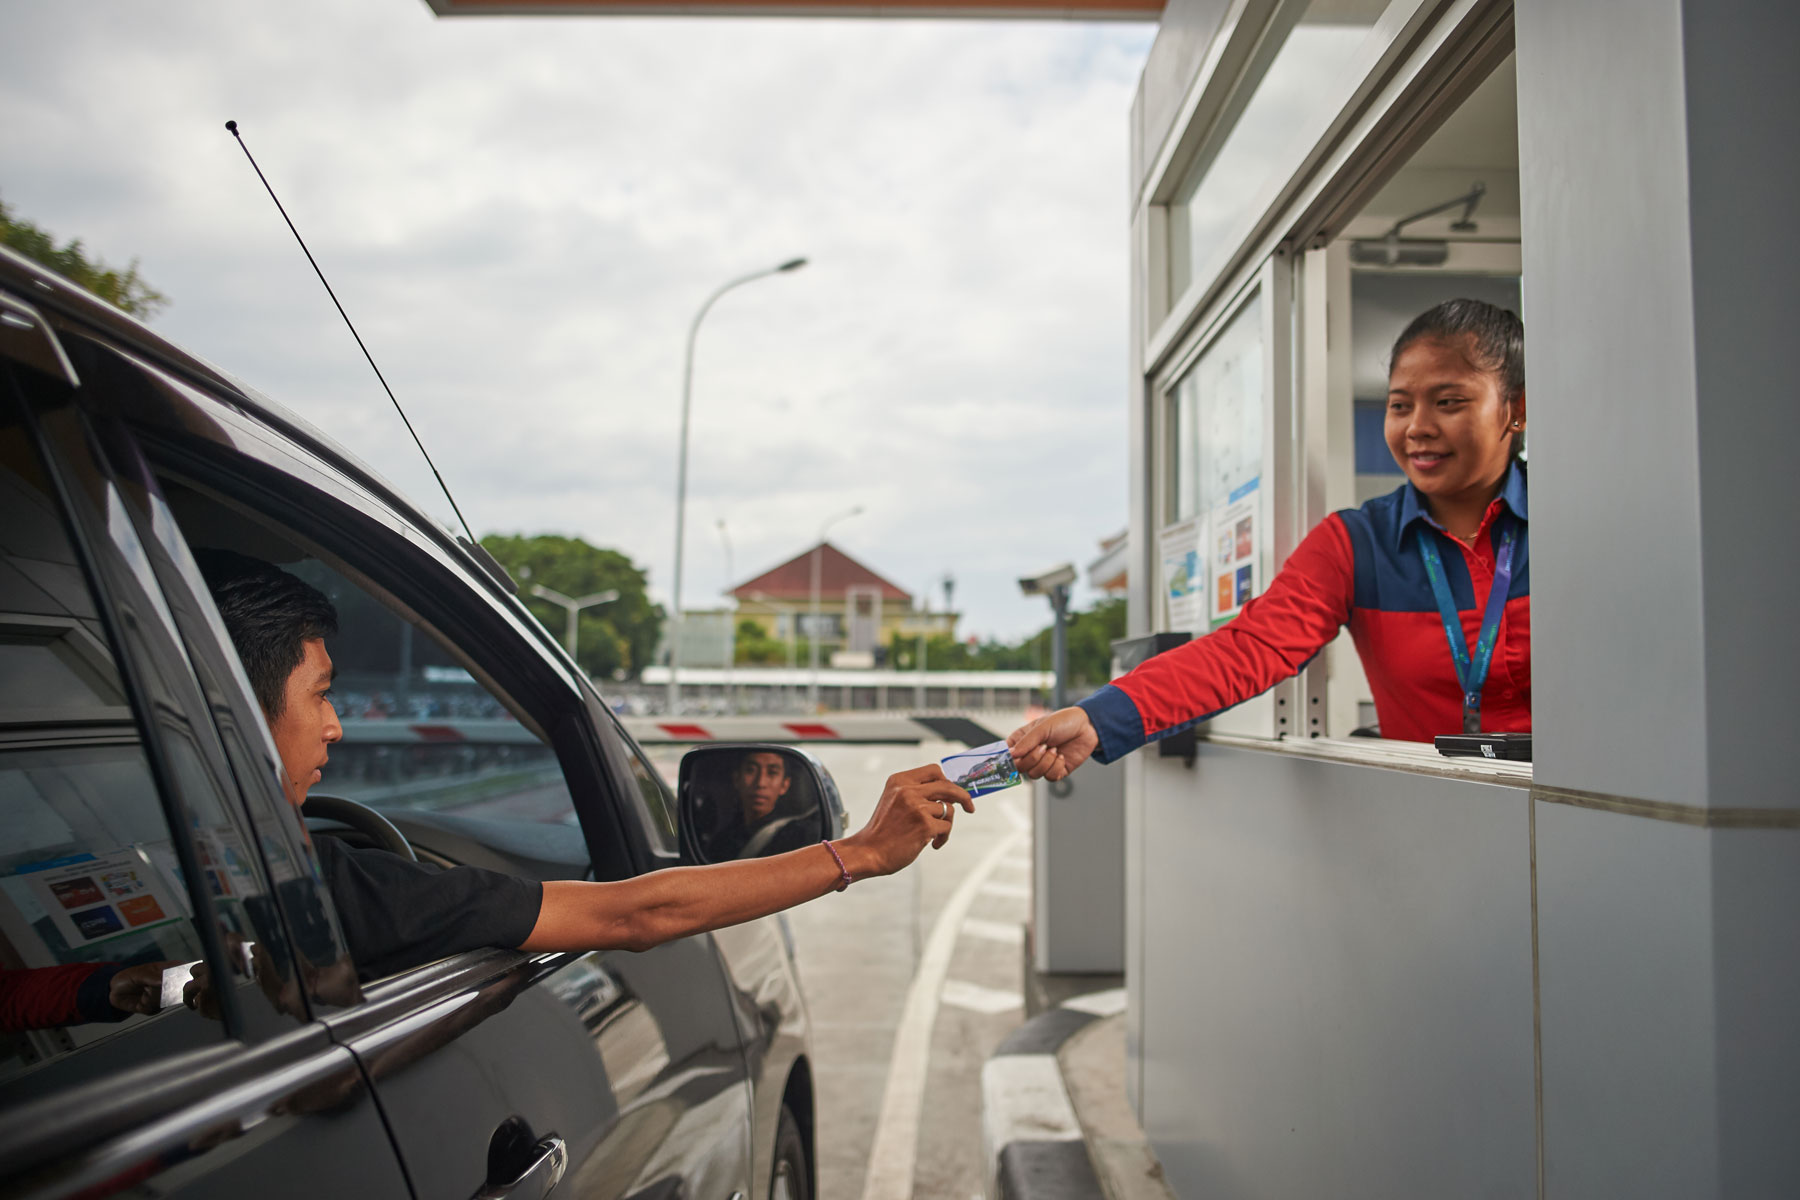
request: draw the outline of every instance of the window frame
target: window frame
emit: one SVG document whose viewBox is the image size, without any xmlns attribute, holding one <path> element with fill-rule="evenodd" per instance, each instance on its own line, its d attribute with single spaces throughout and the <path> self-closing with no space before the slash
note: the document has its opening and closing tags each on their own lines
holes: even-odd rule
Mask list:
<svg viewBox="0 0 1800 1200">
<path fill-rule="evenodd" d="M 608 753 L 587 704 L 605 706 L 557 651 L 545 652 L 549 636 L 520 604 L 497 602 L 485 576 L 478 576 L 432 544 L 442 538 L 346 475 L 346 464 L 332 462 L 241 409 L 221 411 L 216 398 L 165 376 L 184 393 L 172 399 L 189 420 L 147 419 L 135 411 L 124 422 L 159 481 L 171 479 L 209 494 L 329 565 L 450 652 L 485 687 L 529 716 L 555 754 L 574 801 L 596 878 L 623 878 L 666 864 L 640 821 L 626 817 L 636 802 L 621 760 Z M 466 597 L 468 604 L 445 602 L 446 593 Z M 214 435 L 196 440 L 196 427 Z M 525 645 L 537 653 L 516 654 Z"/>
<path fill-rule="evenodd" d="M 145 1046 L 133 1033 L 154 1028 L 153 1022 L 129 1025 L 95 1045 L 73 1076 L 42 1077 L 43 1090 L 26 1105 L 10 1108 L 0 1136 L 0 1161 L 9 1172 L 83 1153 L 77 1171 L 94 1182 L 218 1123 L 222 1113 L 263 1111 L 304 1082 L 340 1077 L 353 1064 L 331 1051 L 325 1029 L 303 1015 L 273 1027 L 245 1012 L 239 986 L 219 988 L 218 1038 L 202 1045 L 126 1055 L 122 1063 L 102 1047 Z M 231 830 L 246 848 L 259 846 L 238 802 L 241 795 L 203 721 L 194 721 L 196 694 L 185 649 L 173 631 L 147 619 L 122 620 L 116 597 L 121 587 L 142 587 L 152 608 L 161 600 L 94 523 L 96 514 L 80 503 L 63 454 L 79 439 L 78 451 L 93 456 L 92 469 L 111 489 L 119 486 L 105 462 L 93 454 L 92 433 L 68 388 L 57 385 L 55 396 L 42 394 L 42 380 L 18 381 L 11 364 L 0 361 L 0 403 L 16 404 L 37 465 L 43 472 L 102 629 L 127 707 L 133 746 L 142 752 L 155 794 L 153 799 L 185 877 L 179 884 L 188 900 L 203 962 L 222 979 L 233 975 L 219 930 L 219 915 L 194 846 L 191 810 L 168 760 L 162 724 L 149 714 L 171 708 L 166 690 L 182 699 L 174 708 L 193 732 L 198 752 L 211 758 L 218 805 Z M 73 422 L 46 429 L 44 417 L 54 407 Z M 265 890 L 271 880 L 257 853 Z"/>
</svg>

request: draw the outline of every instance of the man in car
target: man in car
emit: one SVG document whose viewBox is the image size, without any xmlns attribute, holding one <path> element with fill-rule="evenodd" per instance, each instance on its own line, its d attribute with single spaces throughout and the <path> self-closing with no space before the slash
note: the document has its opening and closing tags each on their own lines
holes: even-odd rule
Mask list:
<svg viewBox="0 0 1800 1200">
<path fill-rule="evenodd" d="M 847 886 L 852 880 L 900 871 L 929 844 L 948 837 L 955 805 L 974 812 L 971 799 L 933 764 L 891 776 L 869 822 L 856 834 L 766 858 L 662 870 L 618 882 L 533 881 L 475 867 L 437 868 L 383 850 L 352 848 L 330 837 L 313 842 L 359 976 L 372 978 L 456 953 L 491 946 L 537 951 L 635 950 L 768 915 Z M 342 728 L 330 697 L 333 669 L 324 639 L 337 633 L 336 609 L 319 590 L 268 563 L 230 552 L 203 552 L 200 565 L 273 735 L 287 797 L 297 810 L 322 775 Z"/>
<path fill-rule="evenodd" d="M 747 751 L 731 773 L 732 790 L 737 803 L 724 825 L 713 833 L 704 846 L 708 858 L 715 863 L 738 858 L 754 858 L 798 849 L 817 840 L 816 819 L 809 821 L 809 813 L 780 805 L 793 786 L 784 757 L 772 751 Z"/>
</svg>

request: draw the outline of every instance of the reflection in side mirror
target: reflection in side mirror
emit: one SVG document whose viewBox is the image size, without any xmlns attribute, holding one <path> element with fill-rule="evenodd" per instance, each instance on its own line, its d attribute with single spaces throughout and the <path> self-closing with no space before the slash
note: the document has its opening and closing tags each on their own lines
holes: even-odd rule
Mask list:
<svg viewBox="0 0 1800 1200">
<path fill-rule="evenodd" d="M 844 835 L 845 815 L 836 784 L 817 758 L 802 750 L 781 745 L 741 743 L 700 747 L 688 752 L 680 762 L 678 792 L 683 860 L 693 863 L 715 863 L 781 854 Z"/>
</svg>

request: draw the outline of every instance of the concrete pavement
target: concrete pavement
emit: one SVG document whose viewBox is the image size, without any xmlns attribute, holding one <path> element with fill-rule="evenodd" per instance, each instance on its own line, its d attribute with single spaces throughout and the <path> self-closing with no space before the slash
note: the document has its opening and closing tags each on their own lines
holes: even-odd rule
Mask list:
<svg viewBox="0 0 1800 1200">
<path fill-rule="evenodd" d="M 1029 912 L 1028 810 L 1024 788 L 979 799 L 976 816 L 959 815 L 951 842 L 899 875 L 860 883 L 788 914 L 814 1027 L 817 1098 L 820 1200 L 912 1198 L 970 1200 L 982 1192 L 981 1070 L 989 1055 L 1023 1019 L 1019 933 Z M 942 757 L 960 746 L 948 742 L 910 747 L 813 746 L 839 783 L 854 828 L 866 818 L 888 774 Z"/>
</svg>

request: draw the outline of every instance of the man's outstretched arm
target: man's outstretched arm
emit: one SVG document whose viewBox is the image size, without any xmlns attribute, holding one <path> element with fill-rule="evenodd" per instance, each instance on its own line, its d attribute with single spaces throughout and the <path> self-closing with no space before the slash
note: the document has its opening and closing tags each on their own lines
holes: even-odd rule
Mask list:
<svg viewBox="0 0 1800 1200">
<path fill-rule="evenodd" d="M 838 863 L 823 844 L 767 858 L 664 870 L 617 882 L 546 881 L 537 922 L 520 948 L 528 951 L 645 950 L 664 942 L 770 915 L 837 889 L 841 881 Z M 941 845 L 953 826 L 948 813 L 957 805 L 972 813 L 974 806 L 966 791 L 948 782 L 936 763 L 891 776 L 873 815 L 861 831 L 831 843 L 855 879 L 894 873 L 913 862 L 928 842 Z"/>
</svg>

